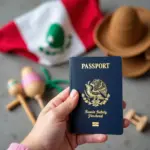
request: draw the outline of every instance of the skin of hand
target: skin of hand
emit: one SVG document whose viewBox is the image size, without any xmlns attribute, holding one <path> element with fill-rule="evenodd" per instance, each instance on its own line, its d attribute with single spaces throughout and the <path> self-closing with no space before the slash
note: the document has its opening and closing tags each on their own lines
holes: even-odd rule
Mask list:
<svg viewBox="0 0 150 150">
<path fill-rule="evenodd" d="M 79 95 L 77 91 L 76 90 L 72 90 L 69 96 L 69 88 L 67 88 L 50 101 L 46 106 L 41 112 L 39 116 L 35 125 L 32 130 L 22 143 L 24 145 L 30 149 L 28 150 L 73 150 L 79 145 L 87 143 L 102 143 L 106 141 L 107 141 L 107 135 L 101 134 L 80 135 L 71 134 L 68 130 L 68 125 L 69 115 L 74 109 L 77 105 L 78 103 Z M 129 121 L 125 119 L 124 120 L 124 127 L 130 126 L 129 125 Z M 123 103 L 123 107 L 125 108 L 125 103 Z"/>
</svg>

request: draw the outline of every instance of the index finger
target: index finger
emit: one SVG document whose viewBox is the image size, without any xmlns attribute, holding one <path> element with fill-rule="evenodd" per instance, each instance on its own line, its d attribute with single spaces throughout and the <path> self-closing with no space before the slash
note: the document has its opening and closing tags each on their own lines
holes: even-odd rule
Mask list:
<svg viewBox="0 0 150 150">
<path fill-rule="evenodd" d="M 64 90 L 50 101 L 45 107 L 43 110 L 44 113 L 46 113 L 52 109 L 58 106 L 66 100 L 69 96 L 69 87 Z"/>
</svg>

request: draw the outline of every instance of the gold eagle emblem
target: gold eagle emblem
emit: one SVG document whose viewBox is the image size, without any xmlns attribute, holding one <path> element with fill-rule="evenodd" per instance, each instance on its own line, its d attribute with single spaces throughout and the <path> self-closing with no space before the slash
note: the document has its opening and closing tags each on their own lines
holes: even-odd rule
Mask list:
<svg viewBox="0 0 150 150">
<path fill-rule="evenodd" d="M 91 105 L 95 107 L 103 105 L 105 105 L 109 99 L 110 95 L 108 92 L 106 84 L 101 80 L 97 79 L 92 80 L 94 81 L 89 81 L 87 82 L 89 83 L 85 84 L 85 88 L 84 93 L 81 94 L 83 95 L 81 95 L 83 99 L 85 102 L 86 103 L 89 105 Z"/>
</svg>

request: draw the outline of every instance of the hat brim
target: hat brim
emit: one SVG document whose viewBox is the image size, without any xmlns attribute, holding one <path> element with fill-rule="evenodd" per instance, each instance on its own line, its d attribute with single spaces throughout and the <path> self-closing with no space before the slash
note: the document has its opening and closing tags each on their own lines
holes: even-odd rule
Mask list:
<svg viewBox="0 0 150 150">
<path fill-rule="evenodd" d="M 97 45 L 101 50 L 110 55 L 115 56 L 120 56 L 124 58 L 132 57 L 142 53 L 150 46 L 150 11 L 146 9 L 142 8 L 135 8 L 139 16 L 142 23 L 147 27 L 147 31 L 143 36 L 141 40 L 135 44 L 127 47 L 125 46 L 118 45 L 111 41 L 110 40 L 108 33 L 109 23 L 110 25 L 110 20 L 112 16 L 113 15 L 106 16 L 102 22 L 98 23 L 95 29 L 94 34 L 94 39 Z"/>
<path fill-rule="evenodd" d="M 129 58 L 123 58 L 122 61 L 122 67 L 123 75 L 126 77 L 137 77 L 141 76 L 147 72 L 148 70 L 149 72 L 150 66 L 150 61 L 149 61 L 145 59 L 145 55 L 143 54 L 140 55 L 135 57 Z"/>
</svg>

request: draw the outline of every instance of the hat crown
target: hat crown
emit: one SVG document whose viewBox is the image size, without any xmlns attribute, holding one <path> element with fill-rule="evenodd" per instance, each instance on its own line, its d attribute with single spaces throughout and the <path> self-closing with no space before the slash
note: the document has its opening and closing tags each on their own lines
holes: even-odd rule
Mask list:
<svg viewBox="0 0 150 150">
<path fill-rule="evenodd" d="M 114 14 L 113 15 L 110 23 L 109 32 L 111 40 L 117 44 L 125 46 L 129 46 L 134 44 L 136 43 L 143 37 L 144 27 L 135 9 L 131 7 L 127 6 L 123 6 L 123 7 L 118 8 Z"/>
<path fill-rule="evenodd" d="M 118 29 L 122 30 L 127 29 L 130 27 L 133 27 L 139 20 L 138 16 L 135 10 L 131 7 L 124 6 L 122 7 L 121 7 L 117 10 L 116 11 L 114 15 L 113 16 L 112 20 L 112 24 L 116 24 L 118 25 Z"/>
</svg>

